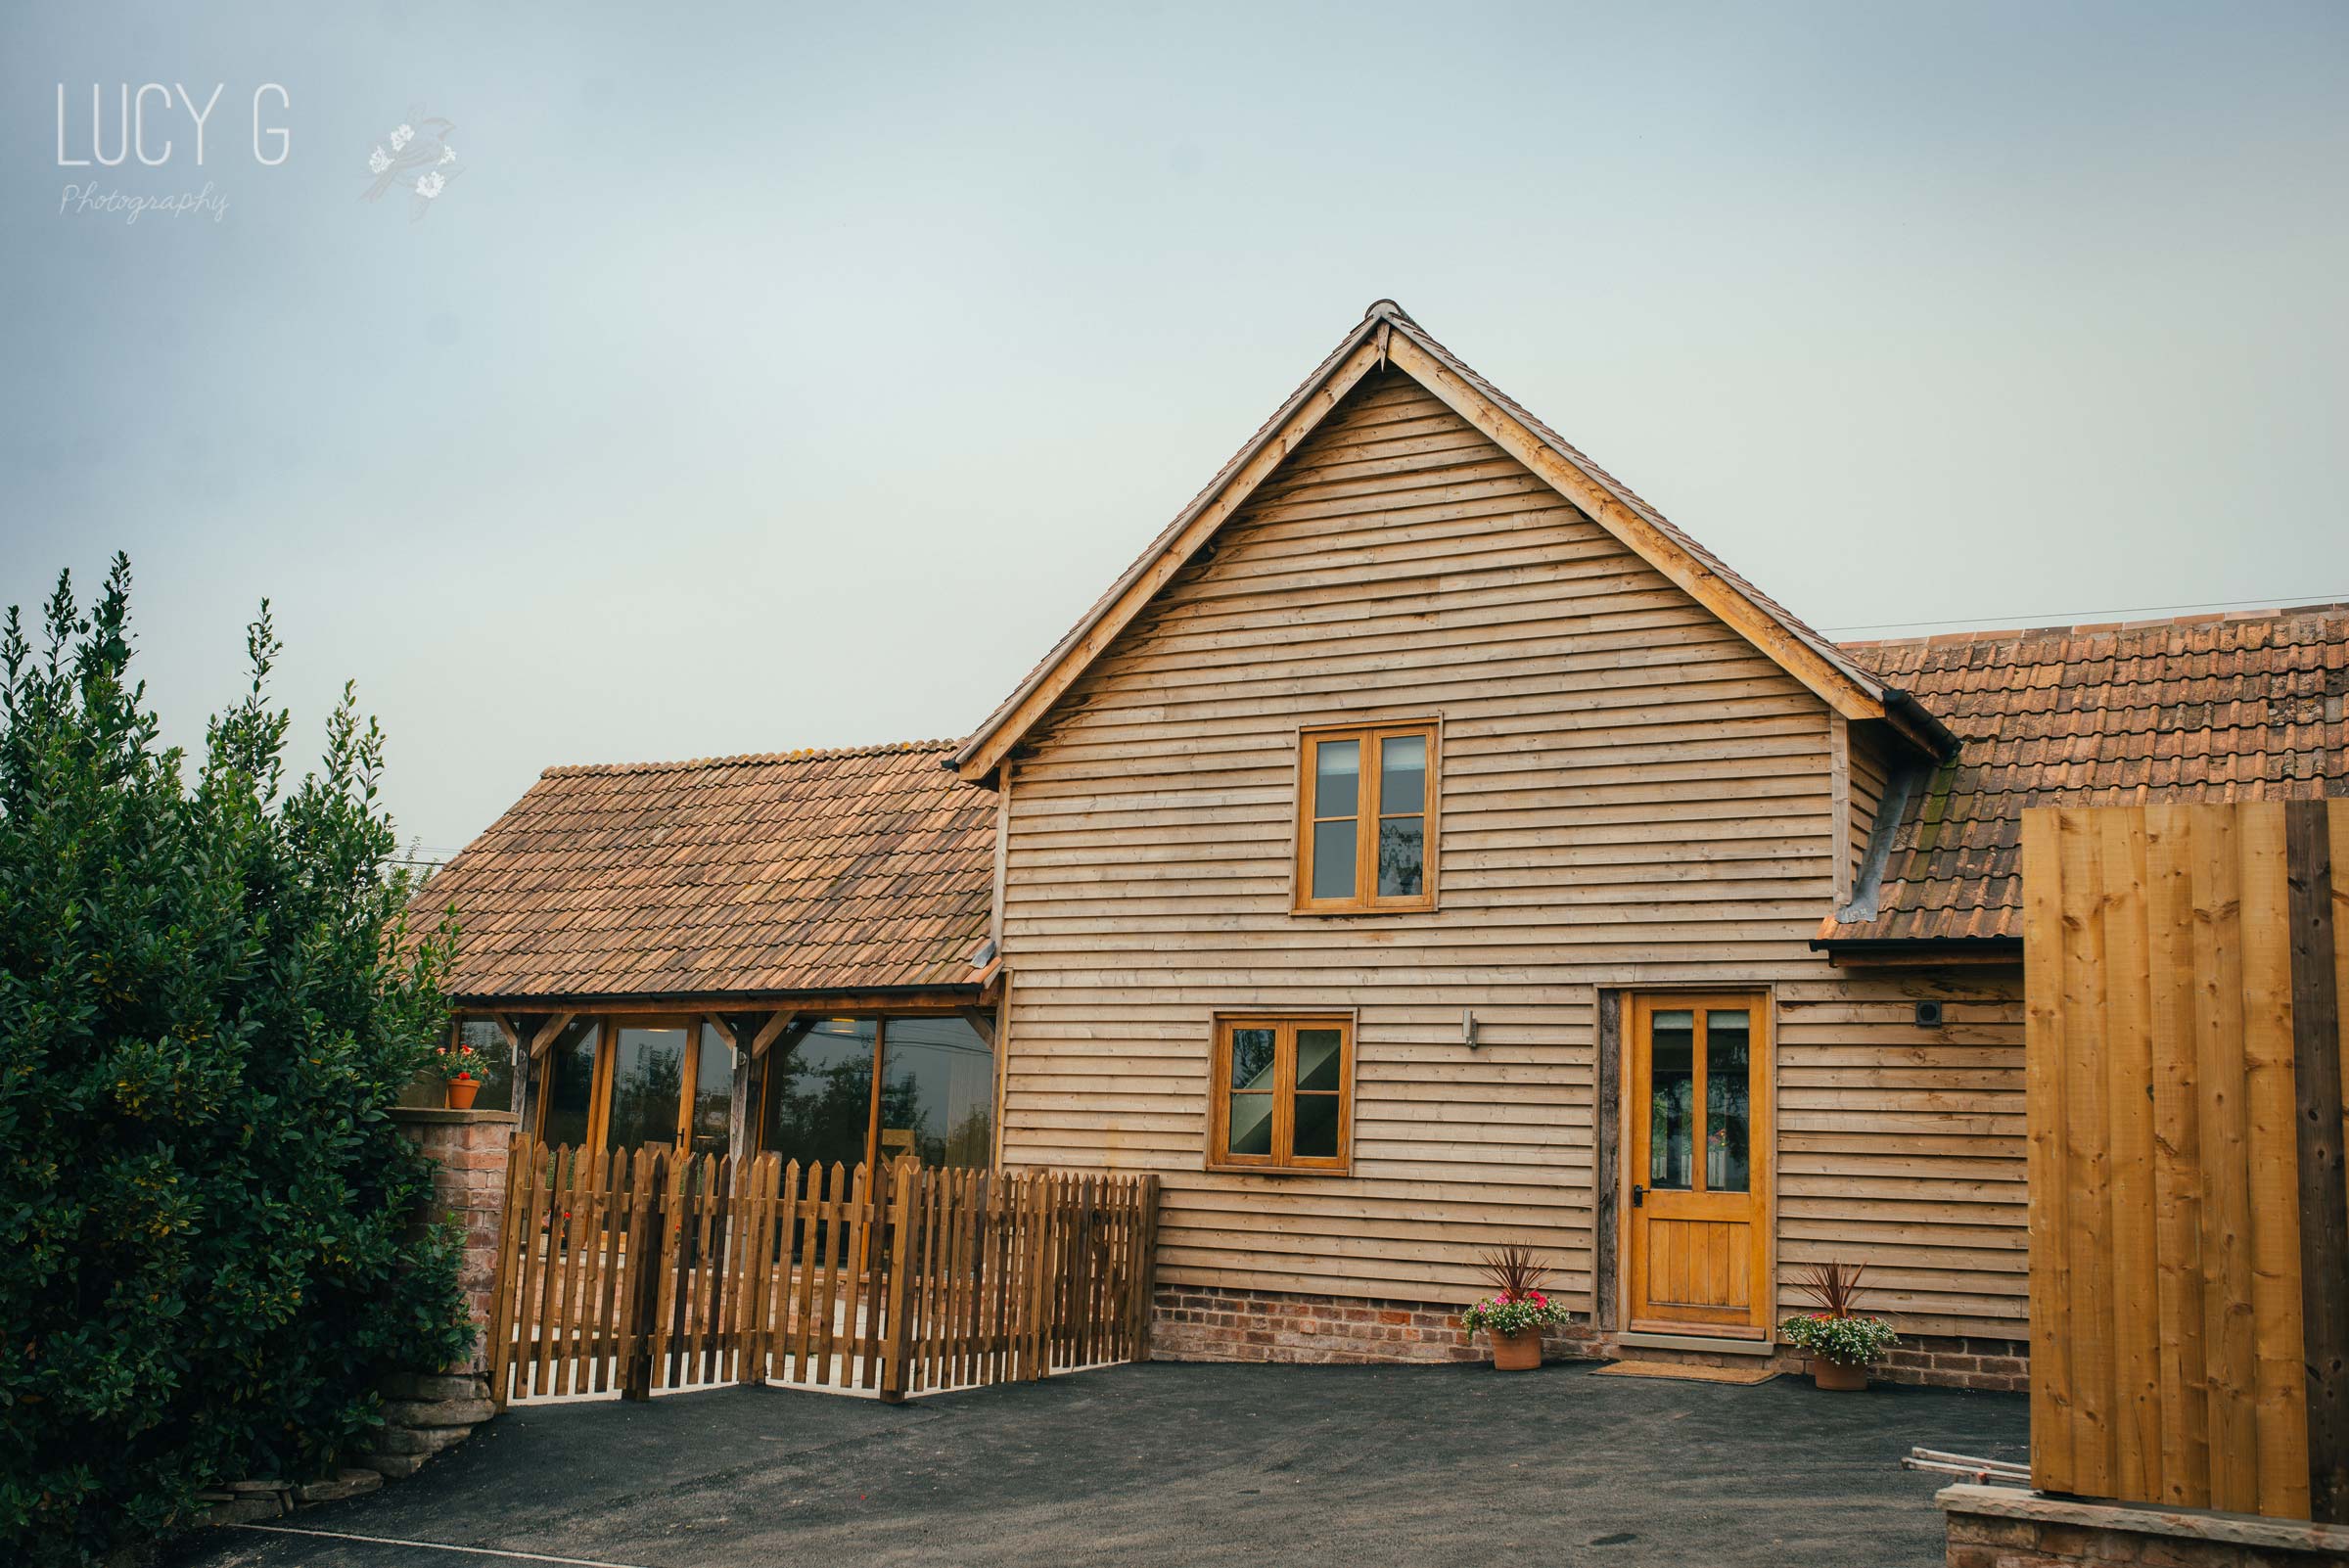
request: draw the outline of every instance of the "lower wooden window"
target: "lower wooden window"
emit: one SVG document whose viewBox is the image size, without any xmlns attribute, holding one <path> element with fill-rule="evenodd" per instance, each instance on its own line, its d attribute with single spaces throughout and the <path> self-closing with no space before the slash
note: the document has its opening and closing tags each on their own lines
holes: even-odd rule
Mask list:
<svg viewBox="0 0 2349 1568">
<path fill-rule="evenodd" d="M 1215 1020 L 1208 1165 L 1212 1168 L 1344 1171 L 1350 1167 L 1354 1021 L 1345 1015 L 1229 1015 Z"/>
</svg>

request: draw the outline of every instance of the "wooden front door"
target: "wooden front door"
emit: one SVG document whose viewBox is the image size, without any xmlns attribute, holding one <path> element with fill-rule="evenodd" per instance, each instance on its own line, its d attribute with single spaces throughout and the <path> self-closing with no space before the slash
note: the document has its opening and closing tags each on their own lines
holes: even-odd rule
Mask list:
<svg viewBox="0 0 2349 1568">
<path fill-rule="evenodd" d="M 1751 1337 L 1768 1335 L 1771 1298 L 1767 1277 L 1770 1234 L 1771 1058 L 1767 997 L 1757 994 L 1640 995 L 1633 1000 L 1625 1058 L 1627 1082 L 1629 1321 L 1632 1329 Z"/>
</svg>

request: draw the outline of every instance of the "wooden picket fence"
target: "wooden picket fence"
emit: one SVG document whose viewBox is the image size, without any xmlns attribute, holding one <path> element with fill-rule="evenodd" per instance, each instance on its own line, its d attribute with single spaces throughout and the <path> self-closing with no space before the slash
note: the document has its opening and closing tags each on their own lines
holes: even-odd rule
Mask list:
<svg viewBox="0 0 2349 1568">
<path fill-rule="evenodd" d="M 2036 808 L 2023 814 L 2021 870 L 2025 911 L 2033 1484 L 2046 1492 L 2349 1523 L 2349 1179 L 2343 1176 L 2349 1041 L 2340 1007 L 2349 968 L 2349 800 Z"/>
<path fill-rule="evenodd" d="M 663 1147 L 612 1153 L 520 1140 L 512 1153 L 489 1340 L 489 1377 L 495 1401 L 607 1393 L 642 1400 L 656 1390 L 774 1381 L 871 1391 L 890 1401 L 917 1392 L 1040 1378 L 1053 1371 L 1142 1358 L 1147 1347 L 1158 1202 L 1158 1178 L 943 1170 L 901 1160 L 873 1180 L 866 1168 L 683 1156 Z"/>
</svg>

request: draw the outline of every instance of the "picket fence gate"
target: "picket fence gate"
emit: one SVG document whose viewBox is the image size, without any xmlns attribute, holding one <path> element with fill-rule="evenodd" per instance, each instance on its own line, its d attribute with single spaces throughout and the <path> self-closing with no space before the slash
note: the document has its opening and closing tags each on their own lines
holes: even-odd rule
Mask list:
<svg viewBox="0 0 2349 1568">
<path fill-rule="evenodd" d="M 494 1401 L 610 1393 L 639 1400 L 658 1390 L 773 1381 L 871 1391 L 892 1402 L 917 1392 L 1040 1378 L 1052 1372 L 1147 1355 L 1159 1178 L 939 1169 L 904 1160 L 883 1168 L 877 1182 L 865 1167 L 683 1155 L 665 1147 L 611 1152 L 543 1145 L 525 1136 L 512 1153 L 487 1352 Z"/>
</svg>

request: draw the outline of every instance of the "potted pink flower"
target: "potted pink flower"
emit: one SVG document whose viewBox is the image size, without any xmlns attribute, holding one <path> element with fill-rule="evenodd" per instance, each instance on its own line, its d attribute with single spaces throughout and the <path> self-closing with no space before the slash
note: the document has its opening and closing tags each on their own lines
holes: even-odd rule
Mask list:
<svg viewBox="0 0 2349 1568">
<path fill-rule="evenodd" d="M 449 1109 L 471 1109 L 481 1086 L 479 1071 L 483 1064 L 482 1054 L 471 1044 L 460 1039 L 438 1048 L 437 1057 L 446 1087 L 446 1104 Z"/>
<path fill-rule="evenodd" d="M 1533 1370 L 1541 1365 L 1543 1329 L 1569 1319 L 1569 1310 L 1554 1304 L 1541 1287 L 1543 1273 L 1529 1249 L 1513 1244 L 1486 1256 L 1482 1268 L 1498 1288 L 1461 1313 L 1462 1324 L 1472 1332 L 1483 1330 L 1492 1343 L 1496 1370 Z"/>
</svg>

